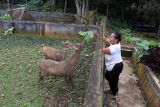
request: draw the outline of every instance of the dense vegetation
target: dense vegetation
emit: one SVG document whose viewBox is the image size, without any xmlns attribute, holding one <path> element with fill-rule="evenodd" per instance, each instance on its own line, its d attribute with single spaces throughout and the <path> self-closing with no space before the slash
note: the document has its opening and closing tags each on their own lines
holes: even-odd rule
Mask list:
<svg viewBox="0 0 160 107">
<path fill-rule="evenodd" d="M 160 64 L 160 47 L 156 46 L 155 47 L 151 47 L 148 51 L 148 54 L 141 57 L 141 58 L 140 62 L 145 64 L 146 65 L 154 71 L 158 73 L 160 73 L 160 66 L 159 68 Z"/>
</svg>

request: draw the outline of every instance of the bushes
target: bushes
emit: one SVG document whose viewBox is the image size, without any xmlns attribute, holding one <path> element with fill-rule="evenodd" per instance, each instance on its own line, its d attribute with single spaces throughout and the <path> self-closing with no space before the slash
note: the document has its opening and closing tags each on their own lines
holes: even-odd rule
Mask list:
<svg viewBox="0 0 160 107">
<path fill-rule="evenodd" d="M 138 58 L 140 63 L 142 63 L 150 68 L 154 71 L 156 72 L 160 72 L 160 66 L 159 68 L 160 64 L 160 56 L 159 58 L 160 54 L 160 47 L 159 47 L 157 42 L 153 41 L 141 40 L 135 44 L 137 44 L 137 45 L 135 53 Z"/>
<path fill-rule="evenodd" d="M 0 20 L 11 20 L 11 15 L 9 14 L 5 14 L 1 16 L 0 15 Z"/>
<path fill-rule="evenodd" d="M 131 30 L 129 29 L 121 29 L 120 32 L 122 33 L 124 41 L 127 43 L 130 43 L 132 40 Z"/>
<path fill-rule="evenodd" d="M 152 47 L 148 50 L 148 55 L 144 55 L 140 58 L 140 62 L 144 64 L 150 68 L 154 71 L 160 73 L 160 47 L 156 46 Z"/>
</svg>

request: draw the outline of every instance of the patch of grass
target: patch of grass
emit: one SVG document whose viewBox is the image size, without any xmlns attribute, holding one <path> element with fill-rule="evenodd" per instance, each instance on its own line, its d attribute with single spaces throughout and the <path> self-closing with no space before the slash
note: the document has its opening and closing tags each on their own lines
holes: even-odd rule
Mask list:
<svg viewBox="0 0 160 107">
<path fill-rule="evenodd" d="M 43 57 L 40 51 L 41 47 L 42 49 L 42 44 L 47 44 L 50 46 L 61 49 L 64 47 L 61 44 L 61 40 L 69 40 L 73 42 L 78 42 L 82 41 L 80 39 L 66 38 L 48 37 L 32 36 L 15 34 L 8 36 L 4 36 L 0 33 L 0 51 L 1 49 L 0 56 L 0 107 L 40 107 L 45 106 L 46 102 L 45 103 L 46 99 L 52 99 L 52 97 L 57 96 L 63 90 L 64 86 L 64 78 L 60 77 L 46 77 L 43 81 L 39 81 L 39 70 L 37 66 L 37 61 Z M 87 86 L 87 81 L 89 73 L 90 68 L 88 64 L 91 63 L 91 60 L 86 61 L 87 65 L 85 67 L 82 63 L 84 62 L 85 57 L 81 55 L 81 57 L 74 77 L 75 87 L 74 89 L 70 91 L 71 97 L 74 96 L 74 98 L 69 98 L 72 99 L 74 103 L 69 105 L 76 105 L 80 102 L 76 100 L 80 97 L 84 97 L 85 93 L 85 90 Z M 89 53 L 93 51 L 93 49 L 91 46 L 87 46 L 82 53 L 83 54 Z M 53 106 L 53 102 L 51 100 L 47 106 L 49 107 Z"/>
<path fill-rule="evenodd" d="M 68 107 L 78 107 L 78 105 L 76 103 L 72 102 L 70 102 Z"/>
</svg>

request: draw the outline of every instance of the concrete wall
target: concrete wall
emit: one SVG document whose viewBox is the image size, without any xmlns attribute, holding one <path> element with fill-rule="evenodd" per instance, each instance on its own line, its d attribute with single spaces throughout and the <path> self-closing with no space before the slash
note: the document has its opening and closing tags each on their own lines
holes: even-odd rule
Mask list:
<svg viewBox="0 0 160 107">
<path fill-rule="evenodd" d="M 145 99 L 146 99 L 148 106 L 149 107 L 160 107 L 160 82 L 155 75 L 152 70 L 142 64 L 138 63 L 136 56 L 133 55 L 132 58 L 133 65 L 135 69 L 137 76 L 139 79 L 139 84 Z"/>
<path fill-rule="evenodd" d="M 23 9 L 25 10 L 20 12 L 23 12 L 24 13 L 22 19 L 20 20 L 25 21 L 34 21 L 45 22 L 60 23 L 75 23 L 76 21 L 76 19 L 75 14 L 67 13 L 62 13 L 46 12 L 39 12 L 29 11 L 24 8 L 20 8 L 19 7 L 19 11 L 20 9 L 23 10 Z M 4 10 L 0 10 L 0 16 L 6 14 L 4 13 L 8 13 L 8 11 Z M 12 9 L 13 17 L 16 10 L 17 12 L 18 10 L 18 8 L 16 9 Z M 27 17 L 29 16 L 30 18 Z"/>
<path fill-rule="evenodd" d="M 4 13 L 8 13 L 8 12 L 4 10 L 0 10 L 0 16 L 6 14 Z"/>
<path fill-rule="evenodd" d="M 45 21 L 48 22 L 46 21 L 51 22 L 54 23 L 52 22 L 61 23 L 75 23 L 76 21 L 75 15 L 74 14 L 66 13 L 60 13 L 46 12 L 30 12 L 32 17 L 34 18 L 32 19 L 35 19 L 37 21 Z"/>
<path fill-rule="evenodd" d="M 27 21 L 10 21 L 0 20 L 0 30 L 1 32 L 4 31 L 9 28 L 14 27 L 14 31 L 16 32 L 23 33 L 30 33 L 40 35 L 52 35 L 57 34 L 70 35 L 74 35 L 78 33 L 80 31 L 95 30 L 99 31 L 98 27 L 93 25 L 92 26 L 82 25 L 73 24 L 69 24 L 49 23 L 37 22 Z"/>
<path fill-rule="evenodd" d="M 11 28 L 13 26 L 13 22 L 8 21 L 0 20 L 0 32 L 2 32 L 6 30 L 7 29 Z"/>
</svg>

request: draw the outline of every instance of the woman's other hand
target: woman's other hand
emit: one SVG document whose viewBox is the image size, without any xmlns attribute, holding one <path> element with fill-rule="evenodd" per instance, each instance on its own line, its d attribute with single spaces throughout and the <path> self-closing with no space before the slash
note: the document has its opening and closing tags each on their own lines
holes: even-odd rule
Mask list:
<svg viewBox="0 0 160 107">
<path fill-rule="evenodd" d="M 104 43 L 109 44 L 110 44 L 110 39 L 105 37 L 106 38 L 103 38 Z"/>
<path fill-rule="evenodd" d="M 109 48 L 103 48 L 102 51 L 105 55 L 106 54 L 110 55 L 111 53 Z"/>
</svg>

